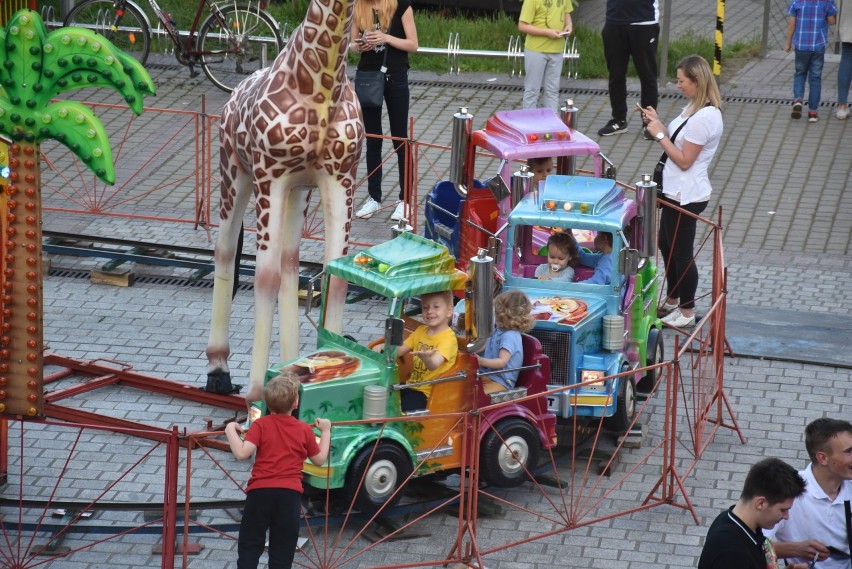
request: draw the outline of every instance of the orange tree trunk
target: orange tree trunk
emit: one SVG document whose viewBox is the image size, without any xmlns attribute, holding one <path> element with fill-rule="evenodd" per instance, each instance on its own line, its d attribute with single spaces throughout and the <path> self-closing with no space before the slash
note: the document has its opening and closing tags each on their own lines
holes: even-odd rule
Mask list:
<svg viewBox="0 0 852 569">
<path fill-rule="evenodd" d="M 37 145 L 22 141 L 9 145 L 9 184 L 5 187 L 2 216 L 3 241 L 2 300 L 2 323 L 0 327 L 0 415 L 9 415 L 27 418 L 42 418 L 44 413 L 43 375 L 44 371 L 43 348 L 43 287 L 41 198 L 39 150 Z"/>
</svg>

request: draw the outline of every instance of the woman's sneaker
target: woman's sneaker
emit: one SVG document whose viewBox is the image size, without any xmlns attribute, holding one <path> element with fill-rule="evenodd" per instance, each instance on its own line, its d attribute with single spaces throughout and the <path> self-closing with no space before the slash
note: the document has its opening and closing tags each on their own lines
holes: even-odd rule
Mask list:
<svg viewBox="0 0 852 569">
<path fill-rule="evenodd" d="M 662 319 L 663 323 L 669 326 L 677 328 L 685 328 L 694 326 L 696 321 L 695 314 L 689 317 L 683 315 L 679 309 L 676 309 Z"/>
<path fill-rule="evenodd" d="M 848 105 L 843 107 L 838 107 L 836 111 L 836 118 L 840 120 L 846 120 L 848 117 L 850 113 Z"/>
<path fill-rule="evenodd" d="M 803 105 L 802 100 L 795 100 L 793 106 L 793 108 L 790 116 L 794 119 L 800 119 L 802 115 Z"/>
<path fill-rule="evenodd" d="M 372 217 L 372 215 L 380 209 L 380 203 L 376 201 L 370 196 L 363 204 L 360 209 L 355 213 L 356 217 L 366 219 Z"/>
<path fill-rule="evenodd" d="M 390 218 L 391 220 L 395 221 L 399 221 L 403 219 L 410 220 L 410 218 L 407 214 L 408 209 L 404 201 L 399 201 L 396 206 Z"/>
</svg>

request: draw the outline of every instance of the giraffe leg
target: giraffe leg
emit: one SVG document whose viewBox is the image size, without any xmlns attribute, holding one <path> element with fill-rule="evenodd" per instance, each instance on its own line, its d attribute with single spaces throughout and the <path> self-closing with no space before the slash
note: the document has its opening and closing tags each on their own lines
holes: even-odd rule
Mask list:
<svg viewBox="0 0 852 569">
<path fill-rule="evenodd" d="M 348 250 L 350 223 L 353 207 L 352 202 L 353 184 L 341 185 L 341 181 L 329 176 L 318 179 L 318 185 L 322 198 L 325 234 L 325 264 L 346 254 Z M 329 282 L 329 286 L 325 298 L 325 308 L 324 323 L 326 328 L 332 331 L 340 333 L 342 329 L 342 324 L 347 288 L 346 281 L 333 276 Z M 342 191 L 345 195 L 341 196 Z"/>
<path fill-rule="evenodd" d="M 275 181 L 268 194 L 266 216 L 259 215 L 258 228 L 258 246 L 255 281 L 255 326 L 250 377 L 250 386 L 246 398 L 248 404 L 261 398 L 265 377 L 268 367 L 274 315 L 277 299 L 283 299 L 279 306 L 279 321 L 285 323 L 280 329 L 281 346 L 292 345 L 292 350 L 285 352 L 282 347 L 282 359 L 295 358 L 298 354 L 298 335 L 292 333 L 292 324 L 298 321 L 298 270 L 300 237 L 304 218 L 298 205 L 304 192 L 291 191 L 285 196 L 285 179 Z M 291 259 L 295 269 L 284 269 L 283 258 Z"/>
<path fill-rule="evenodd" d="M 278 300 L 280 357 L 282 361 L 293 359 L 298 356 L 300 346 L 298 330 L 299 315 L 298 294 L 301 238 L 310 192 L 306 189 L 297 188 L 289 192 L 283 217 L 281 238 L 283 246 L 281 250 L 280 263 L 282 277 Z"/>
<path fill-rule="evenodd" d="M 237 247 L 244 213 L 251 194 L 251 185 L 247 175 L 242 173 L 236 176 L 232 183 L 234 191 L 232 200 L 224 199 L 220 216 L 220 229 L 215 249 L 214 285 L 211 324 L 207 348 L 208 368 L 208 388 L 217 384 L 230 385 L 230 374 L 228 359 L 230 353 L 229 340 L 229 330 L 232 302 L 232 293 L 235 280 L 235 260 L 238 254 Z"/>
</svg>

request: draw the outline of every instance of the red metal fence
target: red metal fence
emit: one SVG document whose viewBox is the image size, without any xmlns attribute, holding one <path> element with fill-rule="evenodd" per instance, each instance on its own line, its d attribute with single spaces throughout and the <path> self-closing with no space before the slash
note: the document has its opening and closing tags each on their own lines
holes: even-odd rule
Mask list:
<svg viewBox="0 0 852 569">
<path fill-rule="evenodd" d="M 657 380 L 650 397 L 640 405 L 634 423 L 636 434 L 616 440 L 599 422 L 575 422 L 561 427 L 561 445 L 545 455 L 541 464 L 518 489 L 498 490 L 480 485 L 478 463 L 482 438 L 470 436 L 468 465 L 444 484 L 439 495 L 427 500 L 416 499 L 418 481 L 407 479 L 400 490 L 417 508 L 365 516 L 326 493 L 314 498 L 305 514 L 305 532 L 310 542 L 296 558 L 302 566 L 328 568 L 351 566 L 423 566 L 475 561 L 481 568 L 510 548 L 521 550 L 578 528 L 665 504 L 693 512 L 687 480 L 720 427 L 739 431 L 724 390 L 726 276 L 722 246 L 720 211 L 718 222 L 700 218 L 698 255 L 711 258 L 712 284 L 704 299 L 712 306 L 690 334 L 677 331 L 672 359 L 655 365 Z M 36 567 L 39 554 L 103 556 L 105 564 L 112 551 L 102 543 L 155 527 L 162 568 L 174 567 L 176 543 L 185 568 L 193 552 L 205 547 L 231 557 L 238 518 L 197 513 L 239 508 L 248 469 L 217 449 L 224 447 L 220 432 L 182 433 L 171 427 L 148 428 L 126 425 L 113 416 L 105 429 L 100 418 L 75 414 L 71 406 L 55 407 L 53 416 L 87 424 L 77 425 L 49 421 L 10 423 L 10 447 L 0 454 L 9 460 L 4 506 L 18 505 L 16 517 L 4 515 L 2 525 L 6 543 L 25 544 L 4 552 L 21 567 Z M 117 146 L 118 178 L 116 190 L 98 184 L 59 149 L 46 148 L 44 209 L 65 216 L 175 221 L 206 230 L 216 223 L 211 204 L 218 179 L 211 157 L 216 155 L 215 117 L 197 113 L 151 109 L 136 119 L 110 105 L 97 105 Z M 112 535 L 103 539 L 79 532 L 85 512 L 137 507 L 138 489 L 124 485 L 156 451 L 159 468 L 147 472 L 146 502 L 164 500 L 155 520 L 139 523 L 117 518 Z M 98 461 L 97 443 L 104 432 L 120 437 L 130 450 L 122 465 L 110 465 L 116 476 L 103 492 L 82 491 L 63 481 L 81 479 Z M 447 148 L 414 140 L 406 143 L 414 179 L 408 203 L 420 203 L 417 179 L 445 177 Z M 135 381 L 132 369 L 101 370 L 102 363 L 79 363 L 56 357 L 49 361 L 70 371 L 56 375 L 57 381 L 82 373 L 110 385 Z M 45 473 L 32 465 L 30 436 L 47 436 L 62 443 L 55 450 L 50 488 L 44 487 Z M 390 540 L 415 537 L 425 527 L 441 538 L 428 538 L 419 556 L 399 559 L 387 545 Z M 479 413 L 417 418 L 417 422 L 447 420 L 465 426 L 464 433 L 490 432 L 502 437 Z M 501 531 L 485 520 L 485 514 L 498 511 L 524 532 Z M 353 243 L 366 242 L 378 233 L 363 220 L 353 221 Z M 76 513 L 62 525 L 44 523 L 49 511 L 58 505 Z M 323 238 L 317 210 L 311 212 L 304 236 L 313 239 Z M 389 150 L 384 159 L 389 177 L 395 177 L 395 155 Z M 393 520 L 389 529 L 376 533 L 377 521 Z M 34 545 L 50 525 L 46 546 Z M 74 545 L 65 549 L 48 546 L 63 540 Z M 216 486 L 216 500 L 207 500 L 210 485 Z"/>
<path fill-rule="evenodd" d="M 724 281 L 719 280 L 720 290 L 711 308 L 691 334 L 677 337 L 673 359 L 653 366 L 658 373 L 652 393 L 638 408 L 631 434 L 617 439 L 597 421 L 576 421 L 560 427 L 561 445 L 545 453 L 535 471 L 525 471 L 526 482 L 517 488 L 497 489 L 481 485 L 479 458 L 483 439 L 504 438 L 483 412 L 398 419 L 421 422 L 438 421 L 450 432 L 494 433 L 490 436 L 467 435 L 467 466 L 441 484 L 430 486 L 426 498 L 419 479 L 409 477 L 400 484 L 404 505 L 367 516 L 355 511 L 351 502 L 322 490 L 310 499 L 302 535 L 308 538 L 295 559 L 300 566 L 327 569 L 352 566 L 407 567 L 476 562 L 482 568 L 510 549 L 523 552 L 568 531 L 666 504 L 689 511 L 697 524 L 687 480 L 720 426 L 738 430 L 724 392 Z M 237 462 L 223 448 L 222 431 L 181 432 L 176 428 L 139 428 L 46 421 L 10 422 L 9 475 L 3 495 L 5 510 L 17 508 L 15 516 L 4 513 L 1 529 L 8 547 L 4 554 L 22 569 L 42 564 L 45 556 L 84 556 L 87 561 L 108 564 L 116 548 L 111 544 L 130 534 L 153 534 L 136 547 L 136 554 L 159 557 L 161 568 L 188 567 L 194 554 L 206 549 L 232 560 L 243 492 L 251 465 Z M 109 384 L 133 383 L 137 374 L 130 369 L 105 362 L 80 363 L 49 356 L 49 364 L 67 366 L 69 372 L 54 375 L 71 381 L 77 372 L 111 378 Z M 420 538 L 423 554 L 395 557 L 391 541 Z M 112 457 L 120 444 L 121 463 L 103 467 L 106 446 Z M 497 515 L 523 531 L 502 531 L 500 522 L 487 521 Z M 63 523 L 45 521 L 60 507 Z M 35 439 L 51 441 L 47 453 L 34 444 Z M 141 510 L 152 516 L 139 522 Z M 45 455 L 50 457 L 49 469 L 43 465 Z M 716 226 L 713 240 L 719 245 Z"/>
</svg>

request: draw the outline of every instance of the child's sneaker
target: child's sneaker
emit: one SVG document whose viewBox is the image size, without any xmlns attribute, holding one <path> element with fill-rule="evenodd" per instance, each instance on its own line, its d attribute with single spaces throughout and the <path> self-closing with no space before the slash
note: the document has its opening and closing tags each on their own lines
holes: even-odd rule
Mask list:
<svg viewBox="0 0 852 569">
<path fill-rule="evenodd" d="M 802 100 L 796 99 L 798 100 L 794 101 L 793 108 L 790 116 L 794 119 L 800 119 L 802 115 L 802 111 L 803 107 Z"/>
<path fill-rule="evenodd" d="M 836 118 L 840 120 L 846 120 L 850 113 L 848 105 L 844 105 L 843 107 L 838 107 L 836 111 Z"/>
<path fill-rule="evenodd" d="M 816 123 L 819 119 L 818 114 L 816 111 L 809 111 L 808 114 L 808 122 L 812 123 Z"/>
</svg>

